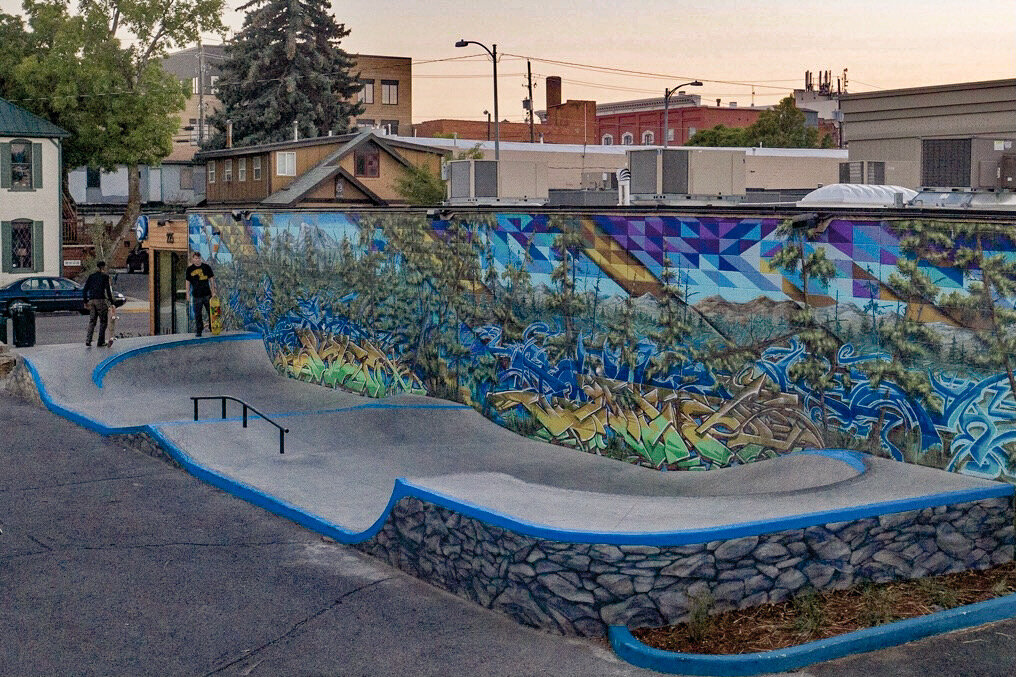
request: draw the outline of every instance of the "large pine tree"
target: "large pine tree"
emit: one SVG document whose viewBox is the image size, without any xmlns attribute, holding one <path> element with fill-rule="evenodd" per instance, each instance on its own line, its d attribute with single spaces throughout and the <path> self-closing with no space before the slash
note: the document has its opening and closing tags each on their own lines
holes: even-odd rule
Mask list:
<svg viewBox="0 0 1016 677">
<path fill-rule="evenodd" d="M 232 120 L 234 146 L 244 146 L 288 140 L 293 137 L 293 123 L 297 121 L 300 139 L 348 131 L 350 117 L 363 111 L 354 98 L 361 86 L 352 70 L 356 62 L 338 46 L 350 32 L 328 13 L 330 3 L 326 0 L 252 0 L 239 9 L 247 11 L 243 28 L 227 46 L 217 94 L 223 106 L 208 119 L 212 132 L 207 148 L 225 147 L 226 120 Z"/>
</svg>

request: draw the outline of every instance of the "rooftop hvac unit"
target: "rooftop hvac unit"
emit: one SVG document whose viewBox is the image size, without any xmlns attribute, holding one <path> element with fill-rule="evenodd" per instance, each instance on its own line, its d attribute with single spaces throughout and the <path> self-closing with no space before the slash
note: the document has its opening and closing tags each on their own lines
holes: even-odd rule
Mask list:
<svg viewBox="0 0 1016 677">
<path fill-rule="evenodd" d="M 741 150 L 717 149 L 657 149 L 633 150 L 628 152 L 628 167 L 630 171 L 630 193 L 633 201 L 652 201 L 658 203 L 673 200 L 686 203 L 689 196 L 711 198 L 737 199 L 745 195 L 745 152 Z"/>
<path fill-rule="evenodd" d="M 1016 190 L 1016 154 L 1005 154 L 999 159 L 998 176 L 998 188 L 1003 189 Z"/>
<path fill-rule="evenodd" d="M 485 160 L 457 160 L 446 163 L 448 182 L 448 203 L 485 205 L 506 204 L 544 204 L 548 197 L 546 165 L 539 163 Z"/>
<path fill-rule="evenodd" d="M 839 163 L 839 184 L 855 184 L 886 185 L 886 163 L 881 161 L 850 161 Z"/>
</svg>

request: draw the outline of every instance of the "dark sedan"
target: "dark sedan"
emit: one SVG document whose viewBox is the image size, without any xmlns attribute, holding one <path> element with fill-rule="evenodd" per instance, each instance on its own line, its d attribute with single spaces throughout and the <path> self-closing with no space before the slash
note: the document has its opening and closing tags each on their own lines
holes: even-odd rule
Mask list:
<svg viewBox="0 0 1016 677">
<path fill-rule="evenodd" d="M 83 296 L 83 286 L 75 281 L 63 277 L 34 276 L 19 279 L 0 288 L 0 313 L 5 314 L 10 304 L 21 301 L 29 303 L 36 312 L 69 311 L 86 312 Z M 114 305 L 119 307 L 126 303 L 126 298 L 121 292 L 114 292 Z"/>
</svg>

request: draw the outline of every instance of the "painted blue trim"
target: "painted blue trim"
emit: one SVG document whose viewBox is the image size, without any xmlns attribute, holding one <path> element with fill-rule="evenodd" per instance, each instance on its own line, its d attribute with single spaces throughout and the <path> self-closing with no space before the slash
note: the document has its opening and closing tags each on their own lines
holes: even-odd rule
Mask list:
<svg viewBox="0 0 1016 677">
<path fill-rule="evenodd" d="M 92 381 L 99 389 L 103 388 L 104 378 L 108 371 L 121 362 L 148 353 L 155 351 L 199 344 L 238 341 L 261 340 L 260 334 L 249 332 L 234 334 L 226 334 L 197 338 L 189 338 L 173 340 L 149 345 L 127 350 L 108 357 L 98 363 L 92 372 Z"/>
<path fill-rule="evenodd" d="M 600 532 L 571 530 L 535 524 L 415 485 L 403 478 L 398 478 L 386 508 L 371 527 L 361 533 L 345 529 L 309 512 L 201 465 L 174 444 L 153 424 L 115 428 L 96 422 L 53 401 L 31 362 L 25 359 L 43 401 L 50 410 L 102 435 L 144 432 L 163 443 L 171 456 L 191 473 L 221 489 L 341 542 L 351 544 L 369 539 L 381 529 L 395 504 L 403 497 L 417 498 L 472 518 L 528 536 L 562 542 L 625 545 L 677 546 L 737 538 L 945 505 L 1014 495 L 1015 486 L 1001 483 L 993 487 L 945 492 L 909 499 L 903 499 L 775 519 L 705 528 L 662 532 Z"/>
<path fill-rule="evenodd" d="M 52 412 L 64 417 L 81 426 L 105 436 L 116 434 L 127 434 L 148 431 L 147 425 L 110 427 L 83 415 L 55 402 L 48 392 L 36 368 L 29 359 L 21 356 L 31 375 L 39 392 L 43 404 Z"/>
<path fill-rule="evenodd" d="M 404 481 L 413 490 L 411 495 L 475 519 L 528 536 L 561 542 L 621 545 L 645 545 L 662 547 L 699 544 L 717 540 L 728 540 L 857 519 L 938 506 L 1012 495 L 1014 490 L 1013 485 L 938 493 L 921 497 L 876 503 L 844 509 L 823 511 L 767 520 L 676 531 L 648 532 L 603 532 L 572 530 L 535 524 L 423 488 Z"/>
<path fill-rule="evenodd" d="M 1016 617 L 1016 594 L 871 628 L 864 629 L 830 638 L 772 651 L 738 655 L 713 655 L 672 652 L 651 648 L 635 638 L 625 626 L 610 626 L 608 636 L 615 653 L 624 660 L 636 666 L 669 674 L 701 675 L 728 677 L 789 671 L 852 654 L 873 651 L 956 630 L 995 621 Z"/>
</svg>

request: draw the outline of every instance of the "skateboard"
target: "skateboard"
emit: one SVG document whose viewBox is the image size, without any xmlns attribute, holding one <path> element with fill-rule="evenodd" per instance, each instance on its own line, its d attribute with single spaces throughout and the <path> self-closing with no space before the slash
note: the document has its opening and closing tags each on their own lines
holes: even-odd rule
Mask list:
<svg viewBox="0 0 1016 677">
<path fill-rule="evenodd" d="M 115 339 L 115 328 L 118 315 L 116 314 L 115 307 L 111 306 L 108 313 L 107 336 L 106 345 L 110 347 Z"/>
<path fill-rule="evenodd" d="M 209 322 L 212 335 L 218 335 L 223 331 L 222 311 L 220 299 L 217 297 L 212 297 L 209 302 Z"/>
</svg>

